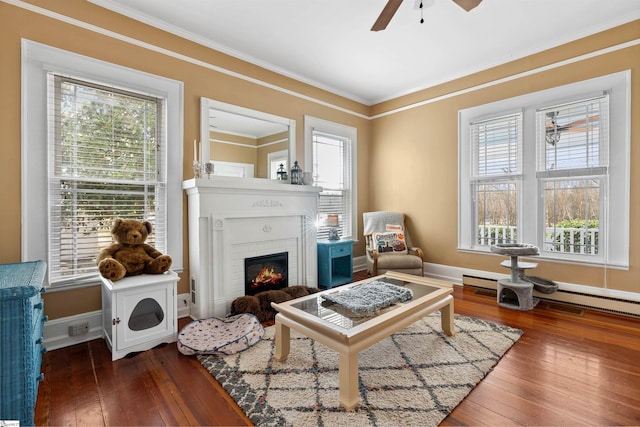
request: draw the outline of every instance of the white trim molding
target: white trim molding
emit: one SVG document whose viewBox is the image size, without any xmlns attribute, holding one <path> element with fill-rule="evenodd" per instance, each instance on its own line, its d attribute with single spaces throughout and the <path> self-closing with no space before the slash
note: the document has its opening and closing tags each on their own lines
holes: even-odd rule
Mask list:
<svg viewBox="0 0 640 427">
<path fill-rule="evenodd" d="M 562 302 L 609 312 L 640 317 L 640 293 L 629 292 L 565 282 L 556 282 L 558 286 L 558 291 L 552 294 L 544 294 L 534 291 L 534 296 L 551 301 Z M 424 263 L 425 276 L 439 279 L 459 285 L 470 284 L 471 281 L 475 286 L 493 289 L 497 288 L 496 284 L 499 279 L 505 279 L 510 277 L 510 273 L 501 274 L 493 272 L 429 263 Z"/>
</svg>

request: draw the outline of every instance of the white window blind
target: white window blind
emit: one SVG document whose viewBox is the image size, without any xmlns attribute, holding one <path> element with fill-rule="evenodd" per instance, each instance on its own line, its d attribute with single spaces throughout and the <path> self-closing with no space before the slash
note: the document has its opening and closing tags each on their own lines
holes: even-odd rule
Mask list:
<svg viewBox="0 0 640 427">
<path fill-rule="evenodd" d="M 477 178 L 496 177 L 503 177 L 522 173 L 522 155 L 521 151 L 522 129 L 522 113 L 517 113 L 509 115 L 471 123 L 471 135 L 473 147 L 473 156 L 472 175 Z"/>
<path fill-rule="evenodd" d="M 319 239 L 328 238 L 329 230 L 325 225 L 328 214 L 339 214 L 339 220 L 338 234 L 343 237 L 351 237 L 353 232 L 352 228 L 353 218 L 353 177 L 352 165 L 353 159 L 353 141 L 347 137 L 328 133 L 313 129 L 312 136 L 313 170 L 312 168 L 313 185 L 322 187 L 323 191 L 319 194 L 318 209 L 318 222 L 319 226 L 317 234 Z"/>
<path fill-rule="evenodd" d="M 48 77 L 49 153 L 49 274 L 51 284 L 77 283 L 94 278 L 97 272 L 95 261 L 98 251 L 112 242 L 110 230 L 116 217 L 150 221 L 155 227 L 147 241 L 162 252 L 167 252 L 166 175 L 166 162 L 165 107 L 162 99 L 50 73 Z"/>
<path fill-rule="evenodd" d="M 536 111 L 538 156 L 537 171 L 538 177 L 561 176 L 568 176 L 577 172 L 582 175 L 601 174 L 605 172 L 608 165 L 608 117 L 609 95 L 599 97 L 572 103 L 539 109 Z"/>
</svg>

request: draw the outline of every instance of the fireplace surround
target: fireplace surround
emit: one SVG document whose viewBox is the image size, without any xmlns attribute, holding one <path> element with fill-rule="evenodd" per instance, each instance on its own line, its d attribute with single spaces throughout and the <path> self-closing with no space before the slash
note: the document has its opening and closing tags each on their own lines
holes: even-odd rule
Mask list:
<svg viewBox="0 0 640 427">
<path fill-rule="evenodd" d="M 191 297 L 191 317 L 198 319 L 210 317 L 223 317 L 229 313 L 231 303 L 235 298 L 245 295 L 245 259 L 286 252 L 287 262 L 286 286 L 300 285 L 317 286 L 317 259 L 316 232 L 317 198 L 322 188 L 304 185 L 291 185 L 278 181 L 264 179 L 212 176 L 211 179 L 204 178 L 185 180 L 183 184 L 188 200 L 189 258 Z"/>
</svg>

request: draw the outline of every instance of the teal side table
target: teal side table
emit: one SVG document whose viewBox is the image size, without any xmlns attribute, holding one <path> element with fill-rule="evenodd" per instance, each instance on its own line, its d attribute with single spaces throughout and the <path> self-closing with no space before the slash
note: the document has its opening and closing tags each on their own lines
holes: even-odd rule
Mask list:
<svg viewBox="0 0 640 427">
<path fill-rule="evenodd" d="M 318 287 L 326 289 L 353 282 L 353 275 L 352 252 L 353 240 L 348 240 L 321 240 L 317 242 L 318 266 Z"/>
</svg>

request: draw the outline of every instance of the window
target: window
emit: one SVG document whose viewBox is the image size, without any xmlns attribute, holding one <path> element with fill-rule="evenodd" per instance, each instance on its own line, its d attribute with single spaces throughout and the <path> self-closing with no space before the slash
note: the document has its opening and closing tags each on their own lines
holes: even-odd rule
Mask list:
<svg viewBox="0 0 640 427">
<path fill-rule="evenodd" d="M 317 235 L 319 239 L 328 238 L 329 230 L 325 225 L 329 214 L 338 214 L 339 221 L 338 232 L 341 237 L 355 239 L 354 234 L 357 229 L 356 208 L 356 166 L 355 162 L 357 145 L 355 128 L 305 116 L 305 137 L 306 151 L 305 165 L 311 165 L 313 185 L 322 187 L 323 191 L 319 194 L 318 209 L 318 230 Z"/>
<path fill-rule="evenodd" d="M 182 144 L 169 142 L 182 140 L 182 87 L 180 83 L 138 72 L 23 40 L 23 79 L 26 89 L 23 93 L 23 231 L 23 261 L 42 259 L 48 262 L 48 285 L 56 287 L 74 287 L 99 283 L 95 258 L 99 250 L 112 242 L 110 231 L 114 218 L 119 217 L 150 221 L 155 227 L 147 242 L 173 257 L 173 270 L 182 270 L 182 203 L 168 203 L 168 199 L 181 200 Z"/>
<path fill-rule="evenodd" d="M 476 122 L 471 124 L 473 159 L 471 180 L 473 188 L 477 236 L 475 244 L 482 245 L 490 245 L 494 243 L 511 243 L 517 241 L 517 230 L 519 206 L 518 197 L 522 174 L 522 113 L 518 113 Z"/>
<path fill-rule="evenodd" d="M 568 104 L 540 109 L 536 112 L 538 164 L 536 173 L 544 207 L 544 213 L 541 217 L 541 236 L 541 251 L 598 256 L 602 251 L 600 223 L 605 223 L 605 196 L 607 187 L 609 134 L 608 124 L 609 108 L 609 94 L 596 98 Z"/>
<path fill-rule="evenodd" d="M 49 106 L 48 121 L 52 128 L 48 151 L 50 164 L 49 183 L 49 245 L 48 254 L 49 276 L 52 283 L 76 280 L 96 272 L 95 258 L 98 251 L 112 242 L 110 231 L 115 218 L 146 219 L 154 225 L 154 231 L 147 241 L 162 252 L 166 252 L 166 172 L 163 160 L 166 155 L 166 137 L 163 131 L 164 108 L 162 99 L 103 86 L 55 74 L 49 73 Z"/>
<path fill-rule="evenodd" d="M 565 261 L 629 267 L 629 184 L 630 114 L 629 71 L 610 75 L 459 111 L 459 249 L 486 252 L 492 244 L 516 242 L 534 244 L 540 248 L 540 257 Z"/>
</svg>

